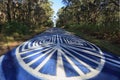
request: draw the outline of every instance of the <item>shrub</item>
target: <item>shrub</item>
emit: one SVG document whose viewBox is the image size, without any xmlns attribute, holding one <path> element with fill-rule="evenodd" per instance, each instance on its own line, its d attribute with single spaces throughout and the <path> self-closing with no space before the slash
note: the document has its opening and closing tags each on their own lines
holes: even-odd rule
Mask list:
<svg viewBox="0 0 120 80">
<path fill-rule="evenodd" d="M 29 27 L 23 24 L 18 22 L 13 21 L 11 22 L 7 22 L 4 26 L 4 33 L 7 35 L 13 35 L 17 33 L 20 35 L 24 35 L 29 34 L 29 29 L 30 31 Z"/>
</svg>

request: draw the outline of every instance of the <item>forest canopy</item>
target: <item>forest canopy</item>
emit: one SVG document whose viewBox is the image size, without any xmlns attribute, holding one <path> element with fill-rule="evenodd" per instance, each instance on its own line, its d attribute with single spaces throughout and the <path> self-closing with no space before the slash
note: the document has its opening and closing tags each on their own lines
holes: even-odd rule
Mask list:
<svg viewBox="0 0 120 80">
<path fill-rule="evenodd" d="M 17 33 L 21 34 L 25 34 L 29 33 L 29 31 L 36 29 L 37 29 L 42 26 L 47 27 L 51 27 L 53 24 L 51 19 L 50 18 L 53 13 L 53 9 L 52 11 L 51 6 L 52 4 L 47 0 L 0 0 L 0 26 L 1 24 L 0 28 L 0 32 L 2 33 L 6 32 L 4 33 L 9 33 L 13 34 L 12 33 L 17 31 Z"/>
<path fill-rule="evenodd" d="M 119 2 L 119 0 L 63 0 L 64 4 L 66 4 L 66 6 L 61 8 L 58 13 L 59 18 L 57 22 L 57 26 L 58 26 L 66 28 L 70 28 L 75 30 L 79 30 L 79 32 L 83 32 L 89 35 L 91 35 L 96 37 L 100 39 L 104 39 L 112 41 L 116 43 L 120 43 L 120 27 L 119 23 L 120 19 Z"/>
</svg>

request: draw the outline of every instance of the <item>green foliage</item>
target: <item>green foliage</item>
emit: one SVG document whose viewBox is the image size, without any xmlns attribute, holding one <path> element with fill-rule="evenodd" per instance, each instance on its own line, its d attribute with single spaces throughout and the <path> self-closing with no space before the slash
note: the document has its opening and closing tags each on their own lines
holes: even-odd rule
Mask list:
<svg viewBox="0 0 120 80">
<path fill-rule="evenodd" d="M 17 35 L 24 35 L 29 34 L 30 30 L 29 32 L 30 28 L 29 27 L 23 24 L 18 22 L 12 21 L 13 22 L 8 22 L 3 26 L 4 28 L 4 33 L 7 35 L 14 35 L 12 34 Z"/>
<path fill-rule="evenodd" d="M 49 27 L 53 26 L 52 20 L 50 18 L 53 13 L 53 10 L 51 8 L 51 3 L 47 0 L 39 1 L 41 0 L 19 0 L 21 1 L 17 0 L 18 1 L 10 0 L 1 0 L 0 3 L 0 36 L 1 34 L 3 35 L 5 34 L 7 36 L 17 36 L 17 37 L 28 34 L 34 34 L 33 32 L 38 29 L 41 29 L 40 27 Z M 41 30 L 37 30 L 39 31 Z"/>
<path fill-rule="evenodd" d="M 46 25 L 45 21 L 46 22 L 47 22 L 52 19 L 48 18 L 53 14 L 53 10 L 51 8 L 51 3 L 47 0 L 39 1 L 41 0 L 23 0 L 17 1 L 7 0 L 3 1 L 5 0 L 1 1 L 0 2 L 0 23 L 10 22 L 11 21 L 21 22 L 25 24 L 26 24 L 31 27 L 32 26 L 39 26 Z"/>
<path fill-rule="evenodd" d="M 65 7 L 61 8 L 61 9 L 58 13 L 59 19 L 57 25 L 59 26 L 68 29 L 66 28 L 71 28 L 72 26 L 72 29 L 75 28 L 75 30 L 79 30 L 79 31 L 87 34 L 91 36 L 93 36 L 99 39 L 103 39 L 108 40 L 115 43 L 120 43 L 120 27 L 119 22 L 120 18 L 119 13 L 120 13 L 119 9 L 119 5 L 118 1 L 120 0 L 62 0 L 68 5 Z"/>
<path fill-rule="evenodd" d="M 120 28 L 119 26 L 118 28 L 119 24 L 115 23 L 108 26 L 99 25 L 93 24 L 84 24 L 80 23 L 82 24 L 69 24 L 65 25 L 65 27 L 63 28 L 68 29 L 74 29 L 75 31 L 84 33 L 90 36 L 93 36 L 97 38 L 98 39 L 103 39 L 108 40 L 114 43 L 120 43 Z"/>
<path fill-rule="evenodd" d="M 71 27 L 65 28 L 65 29 L 73 33 L 78 36 L 80 36 L 80 37 L 89 41 L 95 44 L 101 48 L 103 50 L 113 53 L 117 55 L 120 55 L 120 51 L 119 47 L 120 49 L 120 44 L 119 43 L 115 44 L 112 43 L 114 42 L 111 42 L 114 40 L 115 42 L 116 39 L 112 39 L 112 41 L 111 40 L 98 39 L 98 37 L 96 40 L 96 35 L 94 35 L 94 36 L 89 34 L 89 30 L 87 34 L 87 32 L 82 32 L 83 30 L 83 28 L 79 28 L 83 26 L 76 24 L 73 25 L 69 26 Z M 102 27 L 101 25 L 100 29 Z M 77 27 L 76 28 L 76 26 L 77 26 Z M 95 27 L 95 26 L 94 25 L 94 27 Z M 99 33 L 99 32 L 98 31 L 98 33 Z M 120 38 L 119 37 L 119 39 L 120 39 Z M 117 42 L 118 42 L 118 41 L 117 40 Z"/>
</svg>

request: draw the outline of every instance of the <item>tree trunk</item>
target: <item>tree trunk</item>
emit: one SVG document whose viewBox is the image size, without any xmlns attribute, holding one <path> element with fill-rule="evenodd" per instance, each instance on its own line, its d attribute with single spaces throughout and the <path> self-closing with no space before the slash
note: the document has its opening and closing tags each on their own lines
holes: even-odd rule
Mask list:
<svg viewBox="0 0 120 80">
<path fill-rule="evenodd" d="M 11 0 L 8 0 L 7 7 L 7 12 L 8 20 L 10 23 L 11 19 Z"/>
</svg>

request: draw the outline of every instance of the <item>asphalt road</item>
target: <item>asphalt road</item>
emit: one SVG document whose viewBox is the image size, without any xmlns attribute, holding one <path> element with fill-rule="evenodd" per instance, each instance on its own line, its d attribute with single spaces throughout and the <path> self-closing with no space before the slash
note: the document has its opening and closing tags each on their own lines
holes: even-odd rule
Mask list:
<svg viewBox="0 0 120 80">
<path fill-rule="evenodd" d="M 36 36 L 20 45 L 1 57 L 0 58 L 0 80 L 120 80 L 120 57 L 116 56 L 106 52 L 101 51 L 98 47 L 93 44 L 74 35 L 62 29 L 58 28 L 52 28 L 48 30 L 41 34 Z"/>
</svg>

